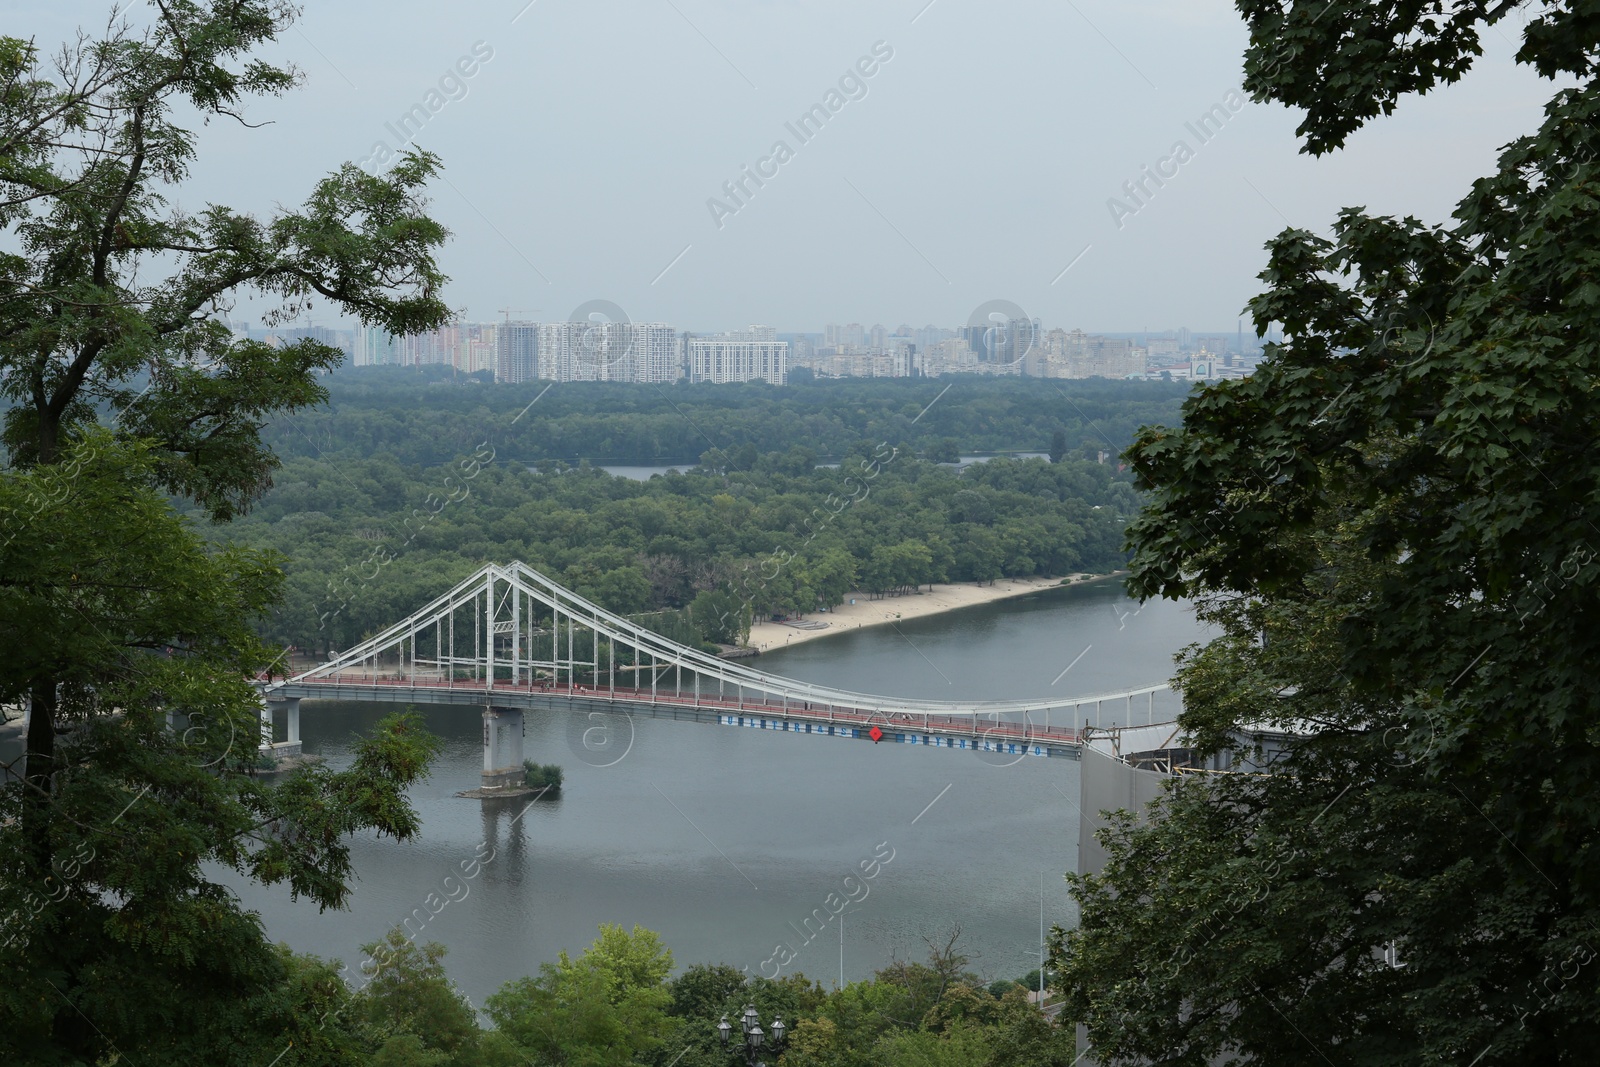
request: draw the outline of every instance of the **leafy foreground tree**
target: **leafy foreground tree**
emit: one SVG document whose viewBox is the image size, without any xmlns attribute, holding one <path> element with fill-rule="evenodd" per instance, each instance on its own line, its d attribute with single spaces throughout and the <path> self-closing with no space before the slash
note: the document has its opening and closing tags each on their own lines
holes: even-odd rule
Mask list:
<svg viewBox="0 0 1600 1067">
<path fill-rule="evenodd" d="M 1187 402 L 1181 430 L 1146 430 L 1128 454 L 1154 501 L 1132 529 L 1134 589 L 1142 595 L 1196 596 L 1224 636 L 1184 662 L 1185 724 L 1206 753 L 1237 747 L 1230 737 L 1275 727 L 1303 737 L 1270 773 L 1185 778 L 1144 826 L 1127 819 L 1104 837 L 1111 857 L 1102 875 L 1074 879 L 1082 926 L 1056 940 L 1060 983 L 1102 1061 L 1169 1063 L 1477 1064 L 1582 1063 L 1592 1058 L 1587 1025 L 1600 1013 L 1599 857 L 1592 842 L 1600 817 L 1600 703 L 1592 680 L 1600 651 L 1600 471 L 1593 458 L 1600 362 L 1599 92 L 1594 67 L 1600 28 L 1593 3 L 1425 2 L 1382 8 L 1346 0 L 1288 4 L 1240 0 L 1251 30 L 1247 85 L 1256 96 L 1304 108 L 1307 148 L 1327 152 L 1401 96 L 1455 80 L 1471 65 L 1482 30 L 1524 17 L 1519 61 L 1575 84 L 1554 94 L 1540 130 L 1505 147 L 1496 173 L 1475 183 L 1447 228 L 1344 211 L 1330 240 L 1292 229 L 1272 241 L 1266 291 L 1250 305 L 1259 329 L 1278 321 L 1286 338 L 1252 379 L 1210 387 Z"/>
<path fill-rule="evenodd" d="M 95 431 L 66 449 L 63 462 L 0 477 L 0 617 L 10 653 L 0 671 L 9 701 L 33 678 L 53 677 L 57 736 L 42 780 L 30 749 L 25 780 L 10 776 L 0 794 L 0 873 L 7 908 L 0 915 L 0 962 L 11 979 L 0 992 L 0 1052 L 23 1063 L 92 1062 L 117 1053 L 223 1063 L 252 1063 L 236 1035 L 290 1028 L 282 1008 L 264 1013 L 255 1002 L 280 996 L 286 969 L 258 923 L 211 874 L 219 866 L 334 907 L 344 903 L 350 872 L 347 836 L 368 828 L 406 839 L 419 827 L 404 790 L 422 775 L 437 745 L 412 716 L 395 716 L 359 744 L 351 767 L 340 772 L 311 766 L 276 788 L 254 776 L 258 741 L 257 696 L 249 681 L 271 658 L 251 629 L 276 592 L 281 575 L 262 557 L 242 550 L 210 551 L 148 486 L 157 463 L 148 450 Z"/>
<path fill-rule="evenodd" d="M 636 926 L 631 933 L 615 925 L 601 925 L 599 938 L 576 960 L 562 952 L 558 962 L 543 965 L 539 976 L 515 980 L 488 999 L 488 1012 L 499 1030 L 536 1063 L 582 1064 L 586 1067 L 621 1067 L 662 1046 L 668 1026 L 666 1009 L 672 997 L 663 983 L 672 966 L 672 955 L 655 933 Z"/>
<path fill-rule="evenodd" d="M 293 968 L 210 874 L 221 866 L 333 907 L 344 903 L 350 869 L 344 838 L 363 829 L 408 838 L 418 825 L 404 790 L 423 773 L 435 745 L 406 717 L 389 720 L 343 773 L 314 770 L 272 789 L 251 776 L 258 730 L 256 696 L 245 680 L 272 660 L 251 629 L 281 590 L 274 561 L 252 552 L 211 550 L 169 510 L 168 494 L 192 499 L 213 521 L 232 518 L 267 489 L 276 460 L 258 437 L 264 419 L 323 399 L 315 375 L 339 361 L 338 351 L 309 341 L 280 348 L 235 340 L 219 317 L 242 289 L 279 301 L 275 319 L 292 319 L 318 295 L 363 321 L 406 333 L 445 319 L 432 252 L 446 234 L 424 214 L 419 189 L 437 167 L 433 157 L 414 154 L 383 180 L 348 166 L 319 184 L 303 209 L 263 221 L 214 204 L 190 216 L 169 203 L 197 150 L 175 113 L 235 118 L 250 97 L 290 88 L 298 74 L 249 57 L 288 28 L 294 8 L 280 0 L 163 0 L 142 34 L 122 22 L 64 47 L 47 73 L 33 42 L 0 38 L 0 382 L 7 467 L 0 480 L 0 703 L 31 705 L 25 760 L 0 785 L 0 964 L 0 1060 L 31 1063 L 266 1062 L 277 1034 L 293 1033 Z"/>
<path fill-rule="evenodd" d="M 443 964 L 446 948 L 434 942 L 418 947 L 401 928 L 392 929 L 383 940 L 361 946 L 370 963 L 370 979 L 360 992 L 340 1005 L 331 1016 L 332 1027 L 323 1019 L 319 1030 L 350 1030 L 366 1055 L 350 1060 L 376 1067 L 497 1067 L 527 1064 L 526 1055 L 502 1032 L 480 1030 L 476 1010 L 447 977 Z"/>
</svg>

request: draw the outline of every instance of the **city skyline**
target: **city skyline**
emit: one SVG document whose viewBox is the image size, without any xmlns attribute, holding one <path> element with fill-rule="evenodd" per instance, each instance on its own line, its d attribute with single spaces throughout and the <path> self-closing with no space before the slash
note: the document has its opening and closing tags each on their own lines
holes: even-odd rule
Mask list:
<svg viewBox="0 0 1600 1067">
<path fill-rule="evenodd" d="M 275 344 L 306 338 L 341 348 L 352 366 L 447 366 L 470 375 L 489 371 L 495 383 L 598 381 L 668 384 L 680 381 L 722 383 L 757 381 L 786 386 L 792 371 L 802 370 L 817 378 L 907 378 L 969 373 L 1045 378 L 1148 378 L 1206 380 L 1248 376 L 1263 352 L 1255 337 L 1246 345 L 1243 332 L 1207 334 L 1182 328 L 1158 334 L 1112 335 L 1044 326 L 1039 320 L 993 313 L 959 328 L 896 326 L 829 323 L 822 332 L 781 334 L 768 324 L 715 333 L 677 330 L 671 323 L 630 323 L 614 305 L 592 301 L 587 320 L 475 322 L 456 321 L 434 330 L 397 338 L 378 328 L 333 329 L 325 327 L 253 328 L 233 322 L 234 331 Z"/>
</svg>

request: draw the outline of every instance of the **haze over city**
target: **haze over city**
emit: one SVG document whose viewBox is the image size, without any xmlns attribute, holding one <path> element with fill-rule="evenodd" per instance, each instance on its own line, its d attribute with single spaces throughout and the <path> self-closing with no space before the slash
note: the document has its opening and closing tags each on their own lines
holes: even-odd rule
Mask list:
<svg viewBox="0 0 1600 1067">
<path fill-rule="evenodd" d="M 997 5 L 951 0 L 860 3 L 727 0 L 480 0 L 444 5 L 403 0 L 307 5 L 304 17 L 269 53 L 305 71 L 303 88 L 248 104 L 253 130 L 222 120 L 200 129 L 201 156 L 180 200 L 191 211 L 210 199 L 261 212 L 343 163 L 369 161 L 420 103 L 429 114 L 413 141 L 446 160 L 433 210 L 455 235 L 441 256 L 448 302 L 471 320 L 562 318 L 586 300 L 613 300 L 635 321 L 663 321 L 704 333 L 768 322 L 781 332 L 821 330 L 826 321 L 959 325 L 982 302 L 1004 298 L 1050 324 L 1093 331 L 1233 330 L 1264 263 L 1263 242 L 1288 223 L 1323 233 L 1339 208 L 1354 204 L 1441 222 L 1502 144 L 1537 120 L 1550 86 L 1511 62 L 1513 30 L 1486 30 L 1483 58 L 1452 92 L 1407 99 L 1399 113 L 1355 134 L 1347 148 L 1319 161 L 1299 153 L 1295 114 L 1276 104 L 1227 105 L 1240 83 L 1245 27 L 1227 0 L 1020 0 Z M 12 6 L 13 19 L 49 42 L 105 20 L 99 4 L 32 0 Z M 725 189 L 781 142 L 794 152 L 734 215 L 717 218 L 707 202 L 733 203 Z M 1194 153 L 1140 208 L 1124 189 L 1182 142 Z M 789 128 L 833 91 L 843 104 L 805 144 Z M 1205 143 L 1189 129 L 1216 105 L 1229 116 Z M 312 325 L 338 325 L 327 305 L 312 310 Z M 237 317 L 260 317 L 246 300 Z"/>
</svg>

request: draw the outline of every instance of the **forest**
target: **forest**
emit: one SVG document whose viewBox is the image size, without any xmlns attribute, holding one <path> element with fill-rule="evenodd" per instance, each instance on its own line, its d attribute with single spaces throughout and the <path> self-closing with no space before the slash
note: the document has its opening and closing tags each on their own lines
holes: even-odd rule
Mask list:
<svg viewBox="0 0 1600 1067">
<path fill-rule="evenodd" d="M 1174 421 L 1188 384 L 1100 379 L 1062 380 L 966 375 L 929 379 L 815 379 L 796 371 L 784 388 L 763 383 L 650 385 L 598 382 L 489 384 L 487 372 L 464 376 L 444 367 L 343 367 L 323 380 L 331 393 L 328 404 L 274 419 L 262 436 L 284 458 L 345 453 L 390 455 L 402 464 L 442 465 L 468 454 L 483 440 L 493 441 L 502 460 L 532 463 L 542 459 L 637 465 L 694 464 L 708 449 L 718 449 L 747 470 L 756 456 L 800 446 L 812 449 L 822 461 L 837 461 L 859 440 L 884 441 L 920 453 L 952 443 L 964 452 L 1046 451 L 1058 430 L 1069 447 L 1094 459 L 1100 449 L 1114 455 L 1130 444 L 1139 426 Z"/>
<path fill-rule="evenodd" d="M 832 607 L 854 590 L 884 596 L 933 583 L 1110 571 L 1125 563 L 1122 531 L 1140 506 L 1131 475 L 1114 461 L 1138 425 L 1176 414 L 1177 395 L 1158 383 L 1069 382 L 1084 394 L 1071 399 L 1050 383 L 974 378 L 955 382 L 829 381 L 786 392 L 759 385 L 671 390 L 599 383 L 494 387 L 433 375 L 365 368 L 328 375 L 331 402 L 325 410 L 278 419 L 266 432 L 285 458 L 271 489 L 253 510 L 216 533 L 239 545 L 278 552 L 287 573 L 284 602 L 265 625 L 269 641 L 325 652 L 342 648 L 411 612 L 486 562 L 520 559 L 589 599 L 657 626 L 691 621 L 690 640 L 736 644 L 752 619 Z M 547 455 L 580 440 L 597 449 L 619 440 L 692 443 L 697 426 L 719 431 L 689 465 L 643 482 L 607 474 L 586 453 L 575 463 Z M 1049 452 L 1055 461 L 1001 457 L 962 468 L 932 460 L 1001 447 Z M 595 439 L 588 428 L 601 422 L 611 436 Z"/>
</svg>

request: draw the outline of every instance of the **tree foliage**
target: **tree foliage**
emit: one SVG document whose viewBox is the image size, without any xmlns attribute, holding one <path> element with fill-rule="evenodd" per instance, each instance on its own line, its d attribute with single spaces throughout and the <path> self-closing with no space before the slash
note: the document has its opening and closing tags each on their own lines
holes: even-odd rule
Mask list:
<svg viewBox="0 0 1600 1067">
<path fill-rule="evenodd" d="M 266 943 L 258 920 L 214 879 L 219 868 L 276 884 L 330 907 L 345 901 L 350 873 L 345 839 L 363 829 L 409 838 L 418 826 L 404 790 L 422 774 L 435 746 L 408 716 L 387 721 L 345 771 L 314 770 L 274 789 L 255 776 L 259 699 L 247 681 L 274 658 L 253 631 L 283 589 L 275 558 L 255 551 L 209 546 L 169 507 L 169 494 L 188 499 L 211 520 L 233 518 L 267 490 L 276 461 L 259 432 L 270 416 L 322 400 L 316 374 L 338 362 L 339 352 L 313 343 L 276 348 L 234 338 L 220 318 L 240 291 L 265 295 L 287 321 L 317 299 L 398 333 L 433 326 L 446 317 L 432 254 L 445 232 L 425 215 L 420 190 L 438 162 L 419 153 L 381 180 L 348 166 L 318 184 L 302 208 L 262 220 L 214 204 L 193 215 L 174 205 L 198 146 L 178 117 L 237 120 L 252 98 L 288 90 L 299 74 L 252 56 L 289 27 L 296 9 L 281 0 L 162 0 L 142 32 L 116 17 L 100 36 L 81 35 L 46 62 L 33 42 L 0 37 L 0 393 L 7 466 L 0 473 L 0 701 L 30 706 L 25 758 L 0 788 L 0 880 L 6 899 L 0 1054 L 9 1062 L 257 1062 L 258 1047 L 297 1027 L 287 1017 L 322 988 L 316 966 L 294 963 Z"/>
<path fill-rule="evenodd" d="M 249 681 L 272 657 L 252 632 L 282 581 L 269 559 L 243 549 L 210 550 L 148 485 L 158 461 L 148 451 L 95 431 L 68 445 L 60 462 L 0 477 L 0 628 L 12 653 L 0 669 L 0 702 L 33 697 L 33 715 L 42 718 L 39 678 L 48 678 L 53 747 L 43 755 L 30 739 L 25 772 L 0 787 L 0 881 L 6 888 L 6 913 L 0 917 L 0 956 L 13 980 L 0 996 L 7 1020 L 0 1037 L 5 1056 L 42 1064 L 95 1059 L 119 1047 L 180 1059 L 212 1057 L 212 1044 L 249 1021 L 242 1009 L 284 981 L 284 968 L 258 923 L 216 879 L 218 868 L 287 887 L 327 908 L 345 902 L 351 873 L 347 838 L 365 828 L 407 839 L 419 828 L 405 788 L 423 774 L 436 745 L 411 716 L 393 717 L 358 745 L 353 765 L 342 771 L 313 767 L 275 788 L 254 774 L 259 738 L 258 697 Z"/>
<path fill-rule="evenodd" d="M 501 457 L 528 465 L 545 461 L 701 466 L 717 470 L 752 471 L 760 459 L 786 473 L 804 472 L 811 461 L 840 462 L 862 441 L 885 442 L 935 462 L 956 462 L 962 452 L 1047 452 L 1057 428 L 1079 447 L 1065 450 L 1075 458 L 1094 459 L 1097 450 L 1119 451 L 1141 425 L 1170 421 L 1189 384 L 1098 379 L 1054 380 L 968 375 L 937 379 L 838 379 L 776 387 L 763 382 L 654 385 L 608 382 L 489 384 L 485 373 L 458 376 L 449 367 L 372 367 L 343 369 L 332 381 L 329 405 L 266 428 L 265 436 L 281 456 L 290 457 L 393 455 L 401 464 L 436 467 L 468 454 L 491 432 Z"/>
<path fill-rule="evenodd" d="M 500 1031 L 535 1062 L 591 1067 L 623 1067 L 662 1045 L 669 1024 L 666 1010 L 672 999 L 664 983 L 672 964 L 671 953 L 653 932 L 636 926 L 631 933 L 616 925 L 601 925 L 601 936 L 576 960 L 562 952 L 557 962 L 543 964 L 539 976 L 515 980 L 487 1000 L 488 1013 Z"/>
<path fill-rule="evenodd" d="M 1588 1057 L 1582 1025 L 1600 1006 L 1593 967 L 1600 871 L 1590 839 L 1600 817 L 1600 750 L 1593 685 L 1600 564 L 1596 558 L 1595 374 L 1600 368 L 1600 212 L 1594 56 L 1600 32 L 1591 3 L 1550 3 L 1525 22 L 1519 61 L 1578 83 L 1554 93 L 1539 131 L 1506 145 L 1495 173 L 1474 183 L 1447 227 L 1343 211 L 1329 238 L 1289 229 L 1270 243 L 1265 292 L 1250 303 L 1259 330 L 1281 322 L 1285 338 L 1251 379 L 1212 386 L 1185 402 L 1182 428 L 1145 430 L 1127 455 L 1152 500 L 1130 531 L 1136 592 L 1200 597 L 1225 636 L 1189 657 L 1180 676 L 1196 748 L 1216 753 L 1267 727 L 1300 736 L 1270 773 L 1183 779 L 1147 825 L 1127 820 L 1107 835 L 1108 867 L 1076 884 L 1084 921 L 1057 946 L 1070 1010 L 1110 1060 L 1198 1064 L 1222 1053 L 1250 1063 L 1580 1063 Z M 1306 148 L 1325 152 L 1408 93 L 1457 79 L 1477 54 L 1477 34 L 1523 5 L 1474 3 L 1242 3 L 1250 27 L 1249 86 L 1258 96 L 1304 108 Z"/>
<path fill-rule="evenodd" d="M 287 459 L 273 490 L 228 532 L 237 543 L 280 551 L 289 574 L 285 604 L 265 634 L 278 642 L 316 649 L 347 648 L 463 579 L 485 562 L 520 559 L 579 593 L 653 628 L 684 621 L 678 616 L 649 613 L 686 609 L 696 632 L 681 639 L 736 644 L 753 620 L 832 607 L 858 588 L 875 595 L 905 592 L 933 583 L 1109 571 L 1126 564 L 1121 531 L 1139 506 L 1130 473 L 1071 454 L 1056 463 L 1000 457 L 956 471 L 879 442 L 858 442 L 840 467 L 789 464 L 787 453 L 750 453 L 748 468 L 720 466 L 714 460 L 643 482 L 611 475 L 590 465 L 543 461 L 529 471 L 495 446 L 492 463 L 456 457 L 440 468 L 404 464 L 388 453 L 361 454 L 349 444 L 369 432 L 385 442 L 438 395 L 472 388 L 445 385 L 386 391 L 381 409 L 356 404 L 364 388 L 335 379 L 336 429 L 349 424 L 351 435 L 322 441 L 325 456 Z M 543 406 L 574 383 L 561 383 L 521 420 L 543 430 Z M 469 444 L 466 457 L 492 454 Z"/>
</svg>

